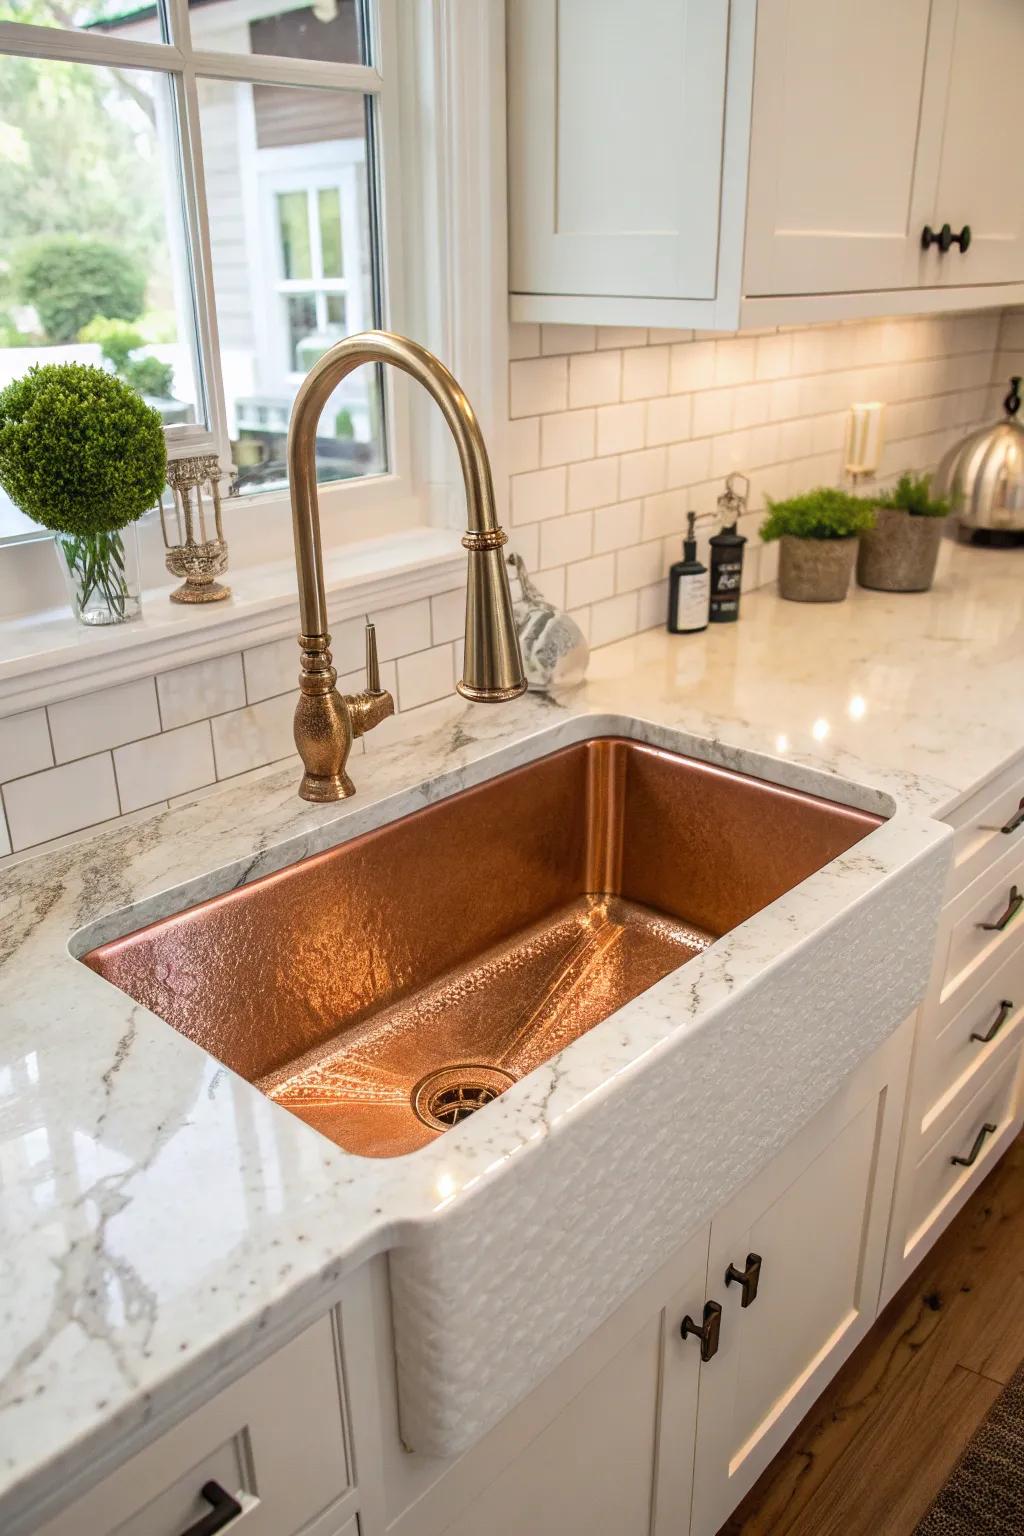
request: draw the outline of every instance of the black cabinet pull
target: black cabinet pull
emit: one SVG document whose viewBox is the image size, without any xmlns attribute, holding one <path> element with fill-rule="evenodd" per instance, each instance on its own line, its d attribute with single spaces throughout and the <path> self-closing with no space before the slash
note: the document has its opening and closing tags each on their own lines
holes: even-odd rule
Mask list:
<svg viewBox="0 0 1024 1536">
<path fill-rule="evenodd" d="M 1015 883 L 1011 888 L 1006 909 L 1000 917 L 994 922 L 978 923 L 977 927 L 985 931 L 1002 932 L 1016 916 L 1024 904 L 1024 896 Z"/>
<path fill-rule="evenodd" d="M 937 233 L 927 224 L 922 231 L 921 242 L 922 248 L 927 251 L 933 244 L 937 244 L 941 253 L 945 254 L 956 244 L 962 253 L 966 252 L 971 244 L 972 233 L 969 225 L 965 224 L 958 234 L 954 234 L 950 225 L 946 222 Z"/>
<path fill-rule="evenodd" d="M 1014 1003 L 1010 1000 L 1002 1000 L 999 1009 L 997 1016 L 988 1030 L 984 1034 L 973 1030 L 970 1035 L 969 1040 L 989 1044 L 997 1035 L 1014 1009 Z"/>
<path fill-rule="evenodd" d="M 762 1261 L 761 1255 L 748 1252 L 745 1270 L 740 1270 L 730 1262 L 725 1274 L 725 1285 L 736 1283 L 742 1287 L 741 1308 L 747 1308 L 757 1298 Z"/>
<path fill-rule="evenodd" d="M 680 1326 L 681 1337 L 685 1339 L 692 1334 L 700 1340 L 701 1361 L 705 1362 L 710 1361 L 718 1351 L 720 1339 L 720 1331 L 722 1307 L 713 1300 L 706 1302 L 703 1313 L 703 1325 L 697 1325 L 687 1313 Z"/>
<path fill-rule="evenodd" d="M 211 1510 L 183 1532 L 181 1536 L 214 1536 L 228 1526 L 235 1518 L 243 1513 L 241 1504 L 215 1481 L 211 1480 L 204 1484 L 200 1492 L 203 1499 L 211 1505 Z"/>
<path fill-rule="evenodd" d="M 1013 833 L 1024 826 L 1024 798 L 1022 798 L 1018 809 L 1000 829 L 1002 833 L 1008 835 Z"/>
<path fill-rule="evenodd" d="M 997 1128 L 996 1124 L 988 1122 L 984 1124 L 977 1134 L 971 1150 L 967 1157 L 957 1156 L 951 1157 L 951 1164 L 955 1166 L 970 1167 L 975 1163 L 988 1136 L 994 1133 Z"/>
</svg>

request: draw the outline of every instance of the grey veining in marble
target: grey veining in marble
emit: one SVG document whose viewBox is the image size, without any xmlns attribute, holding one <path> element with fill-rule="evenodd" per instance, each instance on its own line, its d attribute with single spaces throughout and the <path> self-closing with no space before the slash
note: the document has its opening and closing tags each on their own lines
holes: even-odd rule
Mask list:
<svg viewBox="0 0 1024 1536">
<path fill-rule="evenodd" d="M 961 551 L 931 595 L 863 594 L 823 616 L 761 595 L 748 600 L 740 625 L 698 637 L 643 636 L 594 654 L 589 683 L 562 699 L 537 696 L 493 710 L 450 702 L 428 735 L 367 754 L 357 765 L 358 797 L 339 807 L 310 807 L 297 800 L 291 769 L 12 868 L 0 875 L 0 1515 L 6 1529 L 53 1480 L 78 1478 L 128 1432 L 166 1419 L 184 1395 L 331 1291 L 370 1254 L 398 1246 L 410 1258 L 397 1283 L 418 1303 L 431 1267 L 415 1268 L 430 1227 L 492 1199 L 498 1212 L 516 1185 L 508 1170 L 550 1159 L 567 1177 L 604 1123 L 602 1107 L 622 1073 L 651 1093 L 651 1062 L 673 1071 L 678 1041 L 745 997 L 730 1026 L 738 1031 L 779 951 L 827 960 L 829 938 L 870 895 L 884 905 L 912 870 L 936 902 L 945 851 L 941 830 L 928 820 L 1024 748 L 1024 721 L 1016 693 L 1021 655 L 1022 584 L 1006 574 L 1006 562 Z M 892 816 L 876 834 L 569 1048 L 474 1119 L 401 1163 L 349 1158 L 76 962 L 72 952 L 277 868 L 562 744 L 605 730 L 623 731 Z M 872 1044 L 866 1038 L 818 1063 L 824 1084 Z M 792 1113 L 808 1118 L 822 1085 L 794 1089 Z M 429 1305 L 443 1309 L 452 1277 L 438 1270 Z M 856 932 L 862 955 L 872 940 L 867 927 Z M 759 1064 L 749 1059 L 746 1071 L 753 1092 Z"/>
</svg>

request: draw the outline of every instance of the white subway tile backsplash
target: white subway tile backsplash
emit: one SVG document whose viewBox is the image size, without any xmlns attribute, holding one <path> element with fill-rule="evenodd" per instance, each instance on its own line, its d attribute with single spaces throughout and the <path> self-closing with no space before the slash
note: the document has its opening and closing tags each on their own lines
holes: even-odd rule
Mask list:
<svg viewBox="0 0 1024 1536">
<path fill-rule="evenodd" d="M 595 451 L 595 417 L 592 408 L 555 413 L 541 417 L 541 465 L 545 467 L 592 459 Z"/>
<path fill-rule="evenodd" d="M 625 500 L 659 493 L 667 488 L 667 451 L 663 446 L 623 455 L 620 459 L 620 497 Z"/>
<path fill-rule="evenodd" d="M 454 688 L 453 646 L 449 643 L 417 653 L 401 657 L 397 662 L 398 684 L 398 708 L 404 711 L 438 700 L 450 694 Z"/>
<path fill-rule="evenodd" d="M 32 773 L 51 766 L 54 762 L 45 710 L 37 709 L 16 714 L 0 720 L 0 782 Z"/>
<path fill-rule="evenodd" d="M 4 857 L 11 852 L 11 844 L 2 802 L 0 804 L 0 858 Z"/>
<path fill-rule="evenodd" d="M 755 377 L 759 380 L 776 380 L 788 375 L 792 366 L 792 335 L 787 333 L 759 337 L 756 344 L 755 363 Z"/>
<path fill-rule="evenodd" d="M 114 764 L 122 810 L 126 813 L 212 783 L 216 778 L 210 720 L 201 720 L 118 748 L 113 752 Z"/>
<path fill-rule="evenodd" d="M 511 361 L 539 356 L 541 350 L 539 325 L 530 323 L 511 323 L 509 329 L 509 355 Z"/>
<path fill-rule="evenodd" d="M 754 379 L 757 342 L 749 336 L 737 336 L 715 342 L 715 384 L 719 386 L 735 386 Z"/>
<path fill-rule="evenodd" d="M 647 407 L 646 430 L 645 440 L 648 447 L 683 441 L 690 437 L 692 421 L 692 397 L 688 395 L 678 395 L 649 400 Z"/>
<path fill-rule="evenodd" d="M 730 431 L 732 424 L 732 411 L 733 399 L 731 391 L 727 389 L 718 389 L 705 393 L 699 393 L 694 397 L 693 408 L 693 437 L 704 437 Z"/>
<path fill-rule="evenodd" d="M 540 468 L 540 417 L 524 417 L 510 420 L 508 434 L 508 467 L 510 475 Z"/>
<path fill-rule="evenodd" d="M 626 452 L 642 448 L 645 440 L 646 407 L 643 401 L 600 407 L 596 412 L 597 424 L 597 454 L 601 456 Z"/>
<path fill-rule="evenodd" d="M 618 402 L 621 398 L 622 354 L 616 350 L 570 356 L 568 383 L 570 408 L 577 408 Z"/>
<path fill-rule="evenodd" d="M 117 817 L 120 813 L 112 759 L 109 752 L 101 752 L 4 784 L 3 794 L 12 847 L 15 852 Z"/>
<path fill-rule="evenodd" d="M 565 609 L 565 587 L 566 569 L 564 565 L 538 571 L 536 585 L 546 599 L 557 608 Z"/>
<path fill-rule="evenodd" d="M 86 756 L 159 731 L 160 723 L 154 678 L 145 678 L 50 705 L 48 710 L 55 760 L 59 763 Z"/>
<path fill-rule="evenodd" d="M 670 389 L 672 393 L 684 393 L 707 388 L 713 385 L 715 380 L 715 342 L 709 340 L 673 345 L 671 349 L 670 370 Z"/>
<path fill-rule="evenodd" d="M 158 675 L 156 679 L 161 725 L 165 731 L 244 705 L 246 700 L 242 661 L 240 653 L 202 661 Z"/>
<path fill-rule="evenodd" d="M 649 543 L 636 545 L 619 551 L 616 557 L 616 592 L 633 591 L 657 582 L 664 574 L 663 541 L 659 538 Z"/>
<path fill-rule="evenodd" d="M 661 495 L 645 499 L 642 505 L 641 539 L 645 542 L 677 533 L 686 525 L 686 514 L 690 507 L 689 493 L 682 490 L 671 490 Z"/>
<path fill-rule="evenodd" d="M 667 346 L 649 345 L 644 347 L 627 349 L 623 352 L 622 387 L 622 399 L 626 401 L 651 398 L 666 394 L 668 389 L 670 352 Z"/>
<path fill-rule="evenodd" d="M 567 476 L 565 467 L 557 467 L 516 476 L 511 481 L 511 520 L 513 524 L 533 522 L 561 515 L 566 510 L 566 490 Z"/>
<path fill-rule="evenodd" d="M 541 526 L 540 558 L 542 567 L 547 568 L 586 558 L 591 554 L 592 536 L 592 514 L 589 510 L 551 520 Z"/>
<path fill-rule="evenodd" d="M 409 653 L 427 648 L 431 644 L 430 605 L 428 598 L 419 601 L 395 606 L 375 612 L 371 616 L 375 625 L 379 657 L 381 661 L 390 660 Z M 364 664 L 365 646 L 362 624 L 357 621 L 360 638 L 358 654 L 344 664 L 339 658 L 337 665 L 339 673 L 360 669 Z"/>
<path fill-rule="evenodd" d="M 463 635 L 464 630 L 466 603 L 466 592 L 464 586 L 430 598 L 431 610 L 431 632 L 433 645 L 437 646 L 445 642 L 452 641 Z"/>
<path fill-rule="evenodd" d="M 292 729 L 295 706 L 294 690 L 215 718 L 211 723 L 217 777 L 223 779 L 292 756 L 295 751 Z"/>
<path fill-rule="evenodd" d="M 617 500 L 619 496 L 619 460 L 615 457 L 608 457 L 570 466 L 568 477 L 567 512 L 572 512 L 609 504 Z"/>
<path fill-rule="evenodd" d="M 667 484 L 669 488 L 693 485 L 708 478 L 711 472 L 711 442 L 707 439 L 700 439 L 670 446 L 667 453 Z"/>
<path fill-rule="evenodd" d="M 597 342 L 598 349 L 633 347 L 644 345 L 648 338 L 648 332 L 645 328 L 623 327 L 602 327 L 598 329 Z M 657 336 L 655 331 L 652 335 Z"/>
<path fill-rule="evenodd" d="M 566 584 L 566 602 L 569 608 L 591 604 L 612 594 L 615 589 L 615 556 L 610 553 L 580 561 L 567 567 Z"/>
<path fill-rule="evenodd" d="M 593 514 L 593 553 L 599 554 L 623 548 L 638 542 L 641 534 L 642 500 L 632 500 L 597 509 Z"/>
<path fill-rule="evenodd" d="M 541 329 L 541 351 L 544 355 L 555 354 L 563 355 L 593 351 L 596 344 L 596 327 L 584 325 L 545 325 Z"/>
<path fill-rule="evenodd" d="M 637 627 L 638 601 L 636 592 L 629 592 L 592 605 L 590 611 L 590 645 L 597 646 L 608 644 L 636 633 Z"/>
<path fill-rule="evenodd" d="M 567 402 L 567 359 L 563 357 L 550 357 L 511 362 L 510 367 L 510 413 L 512 417 L 532 415 L 565 409 Z"/>
</svg>

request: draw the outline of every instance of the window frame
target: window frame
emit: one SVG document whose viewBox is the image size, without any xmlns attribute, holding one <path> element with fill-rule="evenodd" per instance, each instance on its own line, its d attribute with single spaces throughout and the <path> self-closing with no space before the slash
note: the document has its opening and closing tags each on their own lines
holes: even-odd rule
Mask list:
<svg viewBox="0 0 1024 1536">
<path fill-rule="evenodd" d="M 371 196 L 371 242 L 375 264 L 377 316 L 370 323 L 394 327 L 402 306 L 401 240 L 387 235 L 398 226 L 397 208 L 388 207 L 389 189 L 398 176 L 389 174 L 389 166 L 397 170 L 398 117 L 395 0 L 370 0 L 363 12 L 369 64 L 348 64 L 275 55 L 234 53 L 196 48 L 193 43 L 188 0 L 166 0 L 168 41 L 113 36 L 106 32 L 0 21 L 0 54 L 151 71 L 166 76 L 177 143 L 168 147 L 180 166 L 184 251 L 193 295 L 197 381 L 208 425 L 172 424 L 164 427 L 169 459 L 215 452 L 226 470 L 231 458 L 221 366 L 208 206 L 203 161 L 198 80 L 207 78 L 230 82 L 356 91 L 373 106 L 366 114 L 368 180 Z M 326 524 L 345 519 L 344 538 L 371 536 L 376 512 L 386 503 L 390 522 L 416 523 L 419 498 L 413 481 L 409 415 L 404 391 L 395 391 L 389 370 L 384 380 L 387 466 L 381 474 L 325 484 L 320 488 L 321 512 Z M 288 492 L 285 488 L 250 493 L 229 504 L 232 510 L 288 513 Z M 0 559 L 11 546 L 53 539 L 42 529 L 0 539 Z M 258 551 L 245 552 L 236 539 L 234 552 L 246 563 L 258 563 Z M 388 80 L 380 67 L 386 57 L 396 63 Z M 139 528 L 144 544 L 152 533 L 144 519 Z M 369 515 L 350 519 L 354 503 Z M 409 515 L 403 519 L 397 508 L 408 503 Z"/>
</svg>

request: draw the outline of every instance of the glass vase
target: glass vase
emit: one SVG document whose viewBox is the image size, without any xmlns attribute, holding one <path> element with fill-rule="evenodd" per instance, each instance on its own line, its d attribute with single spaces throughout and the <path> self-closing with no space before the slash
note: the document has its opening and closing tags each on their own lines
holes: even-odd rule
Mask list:
<svg viewBox="0 0 1024 1536">
<path fill-rule="evenodd" d="M 136 525 L 132 524 L 120 530 L 77 536 L 60 533 L 55 535 L 55 545 L 74 614 L 81 623 L 90 626 L 121 624 L 138 618 L 141 612 L 138 540 Z"/>
</svg>

